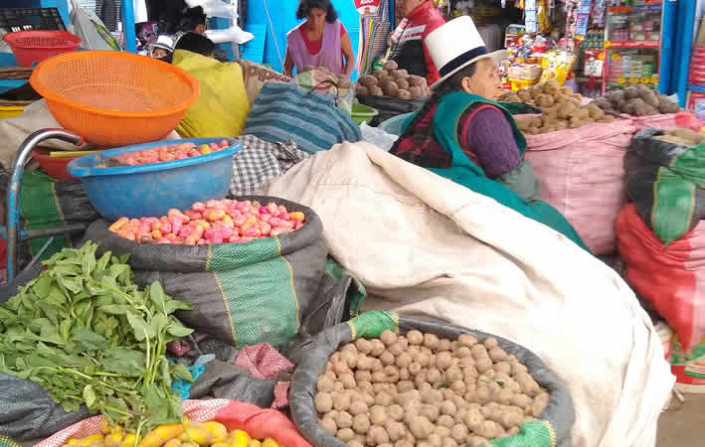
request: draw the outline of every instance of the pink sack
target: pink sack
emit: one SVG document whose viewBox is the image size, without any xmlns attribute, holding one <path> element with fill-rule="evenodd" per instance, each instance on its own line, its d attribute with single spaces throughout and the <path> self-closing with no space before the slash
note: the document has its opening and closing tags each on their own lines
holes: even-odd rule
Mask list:
<svg viewBox="0 0 705 447">
<path fill-rule="evenodd" d="M 635 117 L 627 115 L 621 115 L 622 118 L 631 119 L 633 124 L 636 128 L 637 132 L 647 128 L 656 128 L 664 130 L 669 130 L 677 128 L 685 128 L 697 131 L 701 130 L 704 124 L 697 119 L 693 113 L 685 111 L 672 114 L 664 114 L 640 117 Z"/>
<path fill-rule="evenodd" d="M 626 179 L 623 160 L 636 129 L 631 120 L 619 119 L 609 124 L 591 124 L 580 128 L 553 132 L 540 135 L 527 135 L 526 159 L 531 162 L 540 184 L 540 198 L 559 210 L 573 226 L 592 251 L 597 255 L 614 253 L 616 249 L 615 223 L 621 209 L 626 202 L 625 183 Z"/>
</svg>

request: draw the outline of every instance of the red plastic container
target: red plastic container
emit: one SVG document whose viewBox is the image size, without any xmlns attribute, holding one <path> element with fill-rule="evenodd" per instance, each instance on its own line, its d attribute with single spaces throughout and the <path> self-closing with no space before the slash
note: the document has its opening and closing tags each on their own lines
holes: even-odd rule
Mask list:
<svg viewBox="0 0 705 447">
<path fill-rule="evenodd" d="M 19 66 L 30 67 L 35 63 L 43 60 L 55 55 L 75 51 L 82 42 L 79 37 L 65 31 L 19 31 L 4 35 L 3 39 L 10 46 Z"/>
<path fill-rule="evenodd" d="M 32 158 L 38 161 L 41 168 L 50 176 L 58 180 L 78 180 L 78 179 L 68 174 L 66 168 L 69 163 L 79 157 L 50 157 L 50 150 L 42 148 L 37 148 L 32 151 Z"/>
</svg>

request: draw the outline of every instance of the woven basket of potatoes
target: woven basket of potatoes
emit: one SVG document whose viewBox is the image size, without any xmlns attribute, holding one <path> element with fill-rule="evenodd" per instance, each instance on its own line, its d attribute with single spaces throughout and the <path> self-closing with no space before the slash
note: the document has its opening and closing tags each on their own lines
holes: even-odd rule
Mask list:
<svg viewBox="0 0 705 447">
<path fill-rule="evenodd" d="M 295 372 L 290 396 L 293 418 L 300 431 L 314 446 L 428 447 L 487 446 L 493 440 L 516 437 L 517 445 L 550 446 L 550 439 L 569 439 L 574 417 L 572 402 L 562 382 L 531 352 L 508 341 L 482 333 L 429 320 L 399 316 L 388 319 L 398 324 L 373 336 L 352 338 L 357 326 L 369 328 L 369 323 L 359 324 L 355 320 L 326 330 L 320 334 Z M 363 318 L 370 314 L 388 314 L 384 312 L 371 312 L 357 318 Z"/>
<path fill-rule="evenodd" d="M 398 69 L 398 64 L 392 60 L 384 64 L 383 68 L 372 75 L 364 75 L 359 79 L 356 89 L 356 94 L 366 96 L 385 96 L 402 100 L 410 100 L 430 96 L 431 92 L 424 77 L 411 75 L 404 69 Z"/>
</svg>

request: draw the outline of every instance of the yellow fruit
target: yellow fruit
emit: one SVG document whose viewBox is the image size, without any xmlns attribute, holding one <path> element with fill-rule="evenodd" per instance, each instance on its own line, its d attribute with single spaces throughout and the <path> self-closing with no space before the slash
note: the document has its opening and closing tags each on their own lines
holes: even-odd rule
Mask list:
<svg viewBox="0 0 705 447">
<path fill-rule="evenodd" d="M 158 427 L 146 435 L 139 444 L 139 447 L 159 447 L 171 440 L 177 437 L 184 432 L 184 428 L 182 424 L 170 424 L 164 425 Z"/>
<path fill-rule="evenodd" d="M 224 425 L 213 421 L 203 423 L 204 427 L 214 436 L 211 440 L 211 444 L 221 443 L 225 442 L 228 435 L 227 429 Z"/>
<path fill-rule="evenodd" d="M 181 441 L 177 438 L 175 438 L 168 441 L 164 444 L 164 447 L 181 447 L 182 445 Z"/>
<path fill-rule="evenodd" d="M 183 442 L 182 447 L 188 442 L 203 446 L 211 445 L 214 436 L 203 423 L 191 422 L 188 427 L 178 438 Z"/>
<path fill-rule="evenodd" d="M 256 440 L 252 440 L 248 443 L 248 447 L 262 447 L 262 443 L 260 441 Z"/>
<path fill-rule="evenodd" d="M 119 447 L 134 447 L 135 443 L 135 434 L 131 433 L 129 433 L 125 435 L 125 436 L 122 440 Z M 139 442 L 141 440 L 141 436 L 137 441 Z"/>
<path fill-rule="evenodd" d="M 263 441 L 262 446 L 263 447 L 280 447 L 280 445 L 278 443 L 278 442 L 271 438 L 267 438 Z"/>
<path fill-rule="evenodd" d="M 248 433 L 242 430 L 235 430 L 230 433 L 229 437 L 230 441 L 230 447 L 248 447 L 248 443 L 252 440 L 251 439 Z"/>
<path fill-rule="evenodd" d="M 106 435 L 112 433 L 113 429 L 112 427 L 106 418 L 103 418 L 100 423 L 100 429 L 101 433 L 106 434 Z"/>
</svg>

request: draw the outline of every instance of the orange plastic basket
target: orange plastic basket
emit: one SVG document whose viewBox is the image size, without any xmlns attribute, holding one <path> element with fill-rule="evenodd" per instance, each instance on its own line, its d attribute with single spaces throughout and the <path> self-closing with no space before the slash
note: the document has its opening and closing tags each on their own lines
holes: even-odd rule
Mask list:
<svg viewBox="0 0 705 447">
<path fill-rule="evenodd" d="M 147 57 L 126 53 L 107 51 L 84 51 L 59 55 L 41 62 L 34 70 L 29 83 L 46 101 L 48 107 L 55 118 L 63 127 L 80 135 L 88 142 L 101 147 L 117 147 L 161 140 L 177 127 L 188 109 L 197 100 L 199 92 L 197 80 L 184 71 L 172 65 Z"/>
</svg>

